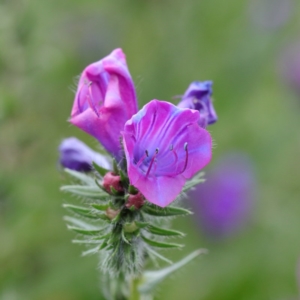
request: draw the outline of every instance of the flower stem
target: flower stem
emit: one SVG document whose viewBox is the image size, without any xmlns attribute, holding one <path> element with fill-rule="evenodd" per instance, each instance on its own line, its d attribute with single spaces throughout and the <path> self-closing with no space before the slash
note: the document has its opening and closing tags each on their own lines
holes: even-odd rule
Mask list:
<svg viewBox="0 0 300 300">
<path fill-rule="evenodd" d="M 133 278 L 131 282 L 130 289 L 130 298 L 127 300 L 151 300 L 154 298 L 151 295 L 147 294 L 148 295 L 142 294 L 140 293 L 138 289 L 139 284 L 141 279 L 139 278 Z"/>
</svg>

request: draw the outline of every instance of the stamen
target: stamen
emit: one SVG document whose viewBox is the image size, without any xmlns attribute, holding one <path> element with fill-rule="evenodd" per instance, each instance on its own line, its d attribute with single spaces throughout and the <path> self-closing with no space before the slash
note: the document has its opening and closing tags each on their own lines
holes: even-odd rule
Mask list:
<svg viewBox="0 0 300 300">
<path fill-rule="evenodd" d="M 147 150 L 145 150 L 145 154 L 141 157 L 137 164 L 137 167 L 139 167 L 146 157 L 150 156 L 149 155 Z"/>
<path fill-rule="evenodd" d="M 99 118 L 99 115 L 97 111 L 94 103 L 94 99 L 93 99 L 91 87 L 93 82 L 89 82 L 88 86 L 89 94 L 88 101 L 90 106 Z"/>
<path fill-rule="evenodd" d="M 146 174 L 146 178 L 148 176 L 151 170 L 154 160 L 156 161 L 156 159 L 155 159 L 159 151 L 158 147 L 157 149 L 156 147 L 155 153 L 152 158 L 148 169 Z"/>
<path fill-rule="evenodd" d="M 170 151 L 172 151 L 175 156 L 175 163 L 174 164 L 176 165 L 178 160 L 178 156 L 176 152 L 173 148 L 173 144 L 172 143 L 170 147 Z"/>
<path fill-rule="evenodd" d="M 183 169 L 181 173 L 183 173 L 186 169 L 188 162 L 188 145 L 187 141 L 184 145 L 184 149 L 186 153 L 186 155 L 185 164 Z"/>
</svg>

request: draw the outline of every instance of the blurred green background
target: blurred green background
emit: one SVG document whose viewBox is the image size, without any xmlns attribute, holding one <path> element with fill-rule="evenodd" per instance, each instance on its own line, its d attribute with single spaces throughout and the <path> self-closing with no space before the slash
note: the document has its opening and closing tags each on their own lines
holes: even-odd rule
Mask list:
<svg viewBox="0 0 300 300">
<path fill-rule="evenodd" d="M 225 300 L 296 299 L 298 292 L 296 274 L 297 261 L 300 254 L 300 159 L 300 142 L 299 127 L 300 95 L 288 87 L 281 75 L 280 61 L 285 49 L 299 40 L 300 18 L 300 2 L 283 0 L 180 1 L 176 0 L 88 0 L 84 1 L 74 0 L 0 0 L 0 300 L 102 299 L 96 256 L 80 258 L 83 247 L 71 244 L 74 233 L 67 231 L 63 218 L 65 212 L 61 205 L 69 197 L 59 191 L 59 186 L 67 181 L 57 168 L 57 148 L 62 138 L 75 136 L 83 140 L 95 149 L 98 145 L 93 139 L 67 123 L 73 100 L 74 80 L 86 65 L 107 55 L 115 48 L 122 47 L 127 56 L 128 67 L 136 84 L 140 107 L 153 98 L 175 101 L 172 97 L 183 93 L 192 80 L 214 80 L 214 103 L 220 120 L 209 128 L 216 144 L 212 164 L 226 152 L 233 150 L 245 151 L 251 157 L 258 184 L 255 209 L 248 227 L 237 235 L 218 242 L 212 242 L 200 233 L 192 217 L 181 218 L 174 226 L 188 231 L 184 251 L 166 253 L 175 261 L 198 247 L 207 247 L 210 252 L 161 285 L 155 299 Z"/>
</svg>

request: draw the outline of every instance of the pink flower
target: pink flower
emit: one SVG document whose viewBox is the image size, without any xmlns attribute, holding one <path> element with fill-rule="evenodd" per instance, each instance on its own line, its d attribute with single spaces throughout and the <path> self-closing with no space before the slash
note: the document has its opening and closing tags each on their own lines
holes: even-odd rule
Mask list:
<svg viewBox="0 0 300 300">
<path fill-rule="evenodd" d="M 137 111 L 137 100 L 134 85 L 127 67 L 125 56 L 121 49 L 116 49 L 109 55 L 97 62 L 93 63 L 86 67 L 81 75 L 78 86 L 71 114 L 70 122 L 84 131 L 93 136 L 111 153 L 119 160 L 121 156 L 120 136 L 126 121 L 132 117 Z"/>
<path fill-rule="evenodd" d="M 189 109 L 182 109 L 177 107 L 170 103 L 156 100 L 153 100 L 146 105 L 125 124 L 123 139 L 125 153 L 127 161 L 127 167 L 130 183 L 138 189 L 145 197 L 149 201 L 159 206 L 164 207 L 171 203 L 181 191 L 187 179 L 191 178 L 197 172 L 208 164 L 211 158 L 212 146 L 212 141 L 209 133 L 198 125 L 200 115 L 198 111 Z"/>
</svg>

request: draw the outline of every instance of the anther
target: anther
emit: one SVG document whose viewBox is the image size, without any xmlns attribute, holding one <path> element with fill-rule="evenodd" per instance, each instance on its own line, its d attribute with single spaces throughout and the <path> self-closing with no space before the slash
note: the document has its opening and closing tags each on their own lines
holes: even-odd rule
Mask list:
<svg viewBox="0 0 300 300">
<path fill-rule="evenodd" d="M 184 145 L 184 150 L 187 151 L 188 145 L 187 141 Z"/>
</svg>

